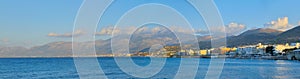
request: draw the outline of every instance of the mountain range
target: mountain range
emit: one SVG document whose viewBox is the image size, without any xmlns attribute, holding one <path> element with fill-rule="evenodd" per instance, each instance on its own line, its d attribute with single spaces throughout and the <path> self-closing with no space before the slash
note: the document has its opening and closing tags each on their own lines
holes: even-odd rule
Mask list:
<svg viewBox="0 0 300 79">
<path fill-rule="evenodd" d="M 298 26 L 286 31 L 281 31 L 274 29 L 266 28 L 252 29 L 244 32 L 239 35 L 235 36 L 230 36 L 226 37 L 227 39 L 227 46 L 231 47 L 235 47 L 245 45 L 251 45 L 260 43 L 265 44 L 280 44 L 296 42 L 300 42 L 300 26 Z M 17 57 L 38 56 L 36 57 L 43 56 L 55 57 L 62 56 L 72 56 L 72 42 L 64 42 L 60 41 L 62 42 L 57 42 L 49 43 L 44 45 L 32 47 L 33 48 L 15 47 L 0 47 L 0 57 Z M 187 38 L 193 37 L 194 35 L 182 33 L 178 33 L 176 36 L 171 30 L 161 29 L 164 31 L 158 31 L 154 33 L 137 33 L 132 35 L 130 39 L 129 46 L 129 51 L 133 53 L 147 49 L 148 49 L 153 45 L 157 44 L 166 45 L 178 45 L 180 42 L 177 37 L 179 34 L 180 36 L 184 36 Z M 103 40 L 100 39 L 95 41 L 95 45 L 97 54 L 107 54 L 112 52 L 111 49 L 111 39 Z M 205 49 L 210 48 L 211 36 L 207 35 L 208 36 L 197 36 L 198 42 L 200 49 Z M 80 44 L 85 46 L 83 47 L 90 47 L 93 45 L 92 42 L 83 42 Z M 184 48 L 188 48 L 198 44 L 193 44 L 187 41 L 180 41 L 183 43 L 192 44 L 184 46 Z M 121 39 L 118 41 L 127 41 Z M 123 37 L 121 36 L 116 36 L 119 37 Z M 84 50 L 84 48 L 81 49 Z"/>
<path fill-rule="evenodd" d="M 287 43 L 300 42 L 300 34 L 299 36 L 300 30 L 300 26 L 297 26 L 289 30 L 285 31 L 281 31 L 274 29 L 266 28 L 262 28 L 249 30 L 237 36 L 228 37 L 227 40 L 228 47 L 229 46 L 236 46 L 247 45 L 251 45 L 260 43 L 265 44 L 283 44 Z"/>
<path fill-rule="evenodd" d="M 284 31 L 274 30 L 276 29 L 264 28 L 258 28 L 260 29 L 255 29 L 249 30 L 237 36 L 235 36 L 227 37 L 227 42 L 228 46 L 235 46 L 248 45 L 260 43 L 266 43 L 264 44 L 272 43 L 271 41 L 275 38 Z"/>
</svg>

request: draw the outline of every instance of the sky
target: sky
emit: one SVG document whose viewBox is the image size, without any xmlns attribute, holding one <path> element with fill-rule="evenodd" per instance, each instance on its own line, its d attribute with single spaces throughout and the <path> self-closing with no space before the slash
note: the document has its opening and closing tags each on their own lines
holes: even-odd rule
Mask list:
<svg viewBox="0 0 300 79">
<path fill-rule="evenodd" d="M 42 45 L 50 42 L 61 41 L 71 41 L 70 33 L 72 33 L 73 29 L 74 22 L 76 18 L 77 13 L 83 1 L 84 0 L 0 0 L 0 46 L 33 46 Z M 260 28 L 272 28 L 282 30 L 286 30 L 295 26 L 299 24 L 300 18 L 299 14 L 300 10 L 297 5 L 300 1 L 298 0 L 215 0 L 216 5 L 228 30 L 230 31 L 229 35 L 236 35 L 244 31 L 249 29 Z M 133 8 L 142 4 L 151 3 L 156 3 L 166 5 L 174 9 L 184 16 L 196 30 L 206 31 L 207 29 L 201 17 L 193 7 L 187 1 L 183 0 L 115 0 L 107 9 L 103 15 L 101 19 L 97 30 L 100 31 L 109 26 L 114 26 L 121 16 L 125 13 Z M 121 26 L 131 26 L 130 24 Z M 78 31 L 76 32 L 79 34 L 82 32 Z M 288 20 L 283 19 L 288 17 Z"/>
</svg>

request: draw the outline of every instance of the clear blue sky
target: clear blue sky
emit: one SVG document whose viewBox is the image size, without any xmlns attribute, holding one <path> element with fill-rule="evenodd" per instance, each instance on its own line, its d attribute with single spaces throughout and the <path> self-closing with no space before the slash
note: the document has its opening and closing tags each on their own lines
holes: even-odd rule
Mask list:
<svg viewBox="0 0 300 79">
<path fill-rule="evenodd" d="M 83 1 L 81 0 L 0 0 L 0 40 L 0 46 L 29 46 L 40 45 L 51 42 L 58 41 L 70 41 L 72 38 L 66 38 L 48 37 L 47 34 L 52 33 L 60 33 L 60 34 L 72 32 L 74 20 L 76 16 L 78 10 L 80 6 Z M 300 0 L 215 0 L 217 6 L 223 18 L 225 24 L 232 22 L 242 23 L 246 25 L 248 29 L 251 28 L 263 27 L 263 24 L 277 19 L 277 18 L 286 16 L 290 18 L 289 19 L 290 24 L 297 24 L 300 19 L 300 14 L 299 16 L 300 9 L 298 6 Z M 185 16 L 190 23 L 195 27 L 201 29 L 205 27 L 200 15 L 198 15 L 195 9 L 188 3 L 184 0 L 122 0 L 116 0 L 107 10 L 99 24 L 100 27 L 105 26 L 114 25 L 115 23 L 125 12 L 138 5 L 148 3 L 159 3 L 167 5 L 175 9 Z"/>
</svg>

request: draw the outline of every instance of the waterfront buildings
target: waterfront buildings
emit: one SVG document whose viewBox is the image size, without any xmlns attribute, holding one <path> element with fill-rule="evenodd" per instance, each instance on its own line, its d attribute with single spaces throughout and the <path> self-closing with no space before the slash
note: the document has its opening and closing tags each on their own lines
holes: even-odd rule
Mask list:
<svg viewBox="0 0 300 79">
<path fill-rule="evenodd" d="M 188 48 L 182 49 L 179 45 L 165 46 L 163 47 L 158 51 L 153 52 L 145 51 L 134 53 L 133 54 L 111 55 L 112 56 L 141 56 L 160 57 L 182 57 L 197 56 L 205 56 L 222 55 L 226 55 L 229 57 L 254 57 L 273 56 L 286 55 L 287 51 L 284 50 L 290 49 L 288 50 L 297 49 L 300 47 L 300 44 L 298 43 L 285 44 L 265 45 L 261 43 L 259 43 L 255 45 L 248 45 L 236 47 L 230 47 L 232 48 L 225 47 L 206 49 L 200 49 L 202 50 L 196 49 L 186 49 Z M 275 48 L 271 50 L 274 50 L 274 54 L 267 53 L 267 47 L 271 47 Z"/>
</svg>

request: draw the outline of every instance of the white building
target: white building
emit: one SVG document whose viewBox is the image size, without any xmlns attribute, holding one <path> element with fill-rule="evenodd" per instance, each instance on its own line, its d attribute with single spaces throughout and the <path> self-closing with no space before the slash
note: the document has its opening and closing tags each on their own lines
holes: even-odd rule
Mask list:
<svg viewBox="0 0 300 79">
<path fill-rule="evenodd" d="M 237 48 L 237 53 L 240 54 L 244 55 L 247 54 L 252 54 L 256 53 L 256 47 L 252 46 L 248 46 L 250 47 L 241 47 Z"/>
</svg>

